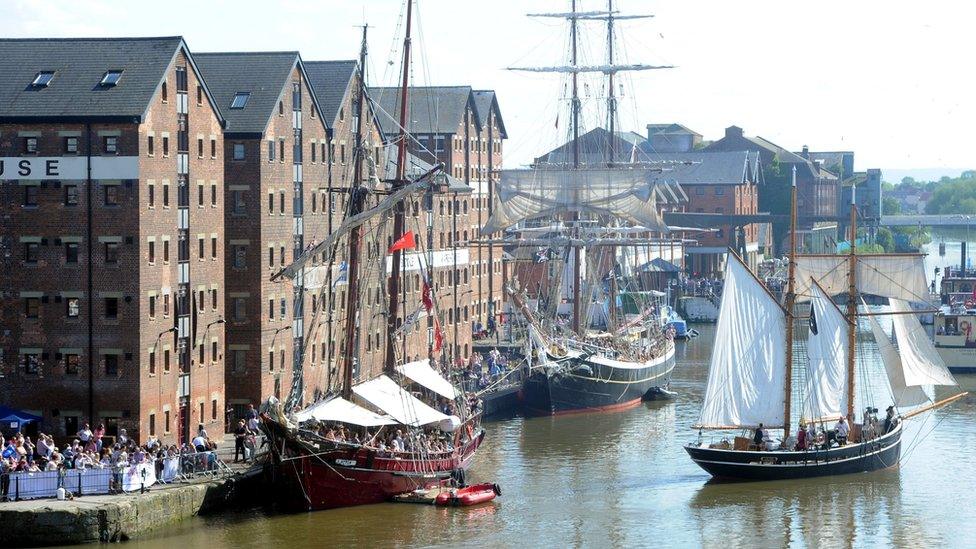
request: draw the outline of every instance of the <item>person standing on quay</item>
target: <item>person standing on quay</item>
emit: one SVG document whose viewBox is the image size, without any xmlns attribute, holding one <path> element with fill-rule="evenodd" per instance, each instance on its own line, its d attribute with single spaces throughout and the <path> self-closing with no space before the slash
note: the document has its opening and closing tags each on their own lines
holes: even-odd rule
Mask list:
<svg viewBox="0 0 976 549">
<path fill-rule="evenodd" d="M 248 434 L 248 430 L 243 419 L 240 419 L 234 432 L 235 436 L 235 448 L 234 463 L 238 463 L 238 453 L 246 462 L 247 458 L 247 455 L 245 451 L 245 440 Z"/>
</svg>

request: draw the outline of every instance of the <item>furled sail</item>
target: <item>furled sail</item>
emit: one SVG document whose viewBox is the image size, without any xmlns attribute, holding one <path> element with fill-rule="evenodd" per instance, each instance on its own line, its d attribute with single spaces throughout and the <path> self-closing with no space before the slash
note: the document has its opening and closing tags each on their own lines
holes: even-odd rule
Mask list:
<svg viewBox="0 0 976 549">
<path fill-rule="evenodd" d="M 890 255 L 866 255 L 857 255 L 856 285 L 859 293 L 916 302 L 925 302 L 929 300 L 924 270 L 923 255 L 910 254 Z M 805 301 L 811 296 L 810 278 L 815 279 L 829 296 L 847 292 L 848 280 L 848 255 L 801 255 L 796 258 L 797 301 Z"/>
<path fill-rule="evenodd" d="M 709 376 L 700 423 L 703 428 L 752 427 L 762 423 L 770 427 L 783 425 L 786 359 L 785 312 L 734 254 L 729 254 L 718 320 L 717 332 L 712 352 Z"/>
<path fill-rule="evenodd" d="M 807 348 L 809 359 L 808 363 L 802 411 L 803 417 L 812 420 L 830 417 L 835 418 L 846 412 L 847 402 L 846 394 L 848 349 L 848 322 L 828 295 L 815 284 L 811 284 L 811 309 L 810 324 Z"/>
<path fill-rule="evenodd" d="M 561 167 L 532 169 L 502 170 L 496 184 L 493 213 L 481 230 L 482 234 L 491 234 L 525 220 L 569 212 L 577 212 L 611 216 L 644 226 L 650 230 L 663 232 L 668 230 L 656 208 L 657 198 L 649 175 L 658 171 L 640 167 L 570 169 Z"/>
</svg>

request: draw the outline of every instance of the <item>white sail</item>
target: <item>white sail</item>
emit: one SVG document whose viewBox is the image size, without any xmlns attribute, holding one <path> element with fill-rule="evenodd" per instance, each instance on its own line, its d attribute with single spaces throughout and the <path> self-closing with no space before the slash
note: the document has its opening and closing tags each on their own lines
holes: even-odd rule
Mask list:
<svg viewBox="0 0 976 549">
<path fill-rule="evenodd" d="M 729 254 L 715 340 L 712 350 L 709 376 L 700 423 L 704 428 L 741 427 L 753 427 L 761 423 L 771 427 L 784 425 L 785 372 L 786 368 L 785 313 L 765 289 L 733 254 Z"/>
<path fill-rule="evenodd" d="M 890 337 L 886 334 L 875 316 L 869 316 L 870 322 L 873 335 L 878 345 L 896 407 L 903 408 L 911 408 L 927 404 L 931 399 L 925 388 L 920 386 L 909 386 L 906 382 L 901 359 L 897 350 L 892 343 Z"/>
<path fill-rule="evenodd" d="M 917 302 L 925 302 L 929 300 L 924 271 L 923 255 L 858 255 L 856 261 L 857 266 L 856 285 L 859 293 Z M 848 292 L 848 256 L 840 255 L 801 255 L 796 258 L 797 301 L 805 301 L 811 297 L 810 278 L 815 279 L 824 289 L 829 296 Z"/>
<path fill-rule="evenodd" d="M 657 199 L 650 176 L 657 171 L 639 167 L 612 169 L 579 169 L 557 168 L 502 170 L 496 184 L 493 213 L 481 230 L 481 234 L 491 234 L 525 220 L 570 212 L 580 212 L 611 216 L 644 226 L 654 231 L 668 231 L 657 210 Z"/>
<path fill-rule="evenodd" d="M 817 285 L 811 284 L 811 318 L 807 349 L 809 357 L 802 410 L 803 417 L 812 420 L 829 417 L 835 418 L 847 412 L 847 396 L 848 324 L 846 319 L 829 297 Z"/>
<path fill-rule="evenodd" d="M 816 281 L 824 290 L 828 296 L 836 295 L 848 291 L 848 277 L 847 256 L 832 255 L 805 256 L 801 255 L 796 257 L 795 276 L 795 284 L 796 302 L 808 301 L 811 295 L 812 279 Z"/>
<path fill-rule="evenodd" d="M 911 386 L 942 385 L 957 385 L 956 381 L 948 370 L 928 335 L 919 322 L 916 314 L 897 314 L 892 316 L 895 336 L 897 342 L 906 385 Z M 891 299 L 890 304 L 892 311 L 898 313 L 909 313 L 913 310 L 907 302 L 897 299 Z"/>
</svg>

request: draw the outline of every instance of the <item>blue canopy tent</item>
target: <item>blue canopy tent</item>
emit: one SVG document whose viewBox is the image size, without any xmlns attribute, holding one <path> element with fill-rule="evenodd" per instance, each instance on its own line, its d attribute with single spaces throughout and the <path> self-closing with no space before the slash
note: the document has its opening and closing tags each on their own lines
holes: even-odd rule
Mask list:
<svg viewBox="0 0 976 549">
<path fill-rule="evenodd" d="M 0 405 L 0 430 L 14 432 L 21 431 L 26 424 L 33 422 L 41 422 L 43 418 L 39 416 L 5 406 Z"/>
</svg>

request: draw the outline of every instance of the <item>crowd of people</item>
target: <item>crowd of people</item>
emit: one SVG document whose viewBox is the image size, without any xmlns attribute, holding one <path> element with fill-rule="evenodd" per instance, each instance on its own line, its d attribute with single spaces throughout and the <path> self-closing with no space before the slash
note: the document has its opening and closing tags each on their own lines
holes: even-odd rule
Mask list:
<svg viewBox="0 0 976 549">
<path fill-rule="evenodd" d="M 846 418 L 841 415 L 830 430 L 822 424 L 819 429 L 814 421 L 801 420 L 795 440 L 791 440 L 784 444 L 784 448 L 792 448 L 798 451 L 825 449 L 846 445 L 851 437 L 851 427 Z M 886 417 L 882 422 L 878 418 L 876 408 L 868 408 L 863 415 L 859 436 L 859 441 L 868 441 L 891 432 L 899 423 L 893 406 L 889 406 L 886 411 Z M 772 439 L 764 425 L 760 424 L 754 432 L 752 442 L 755 447 L 764 450 L 774 450 L 777 445 Z"/>
<path fill-rule="evenodd" d="M 180 457 L 179 473 L 188 474 L 204 471 L 214 471 L 217 467 L 216 442 L 210 438 L 203 425 L 199 425 L 196 435 L 190 443 L 165 445 L 151 434 L 143 445 L 128 436 L 126 429 L 120 429 L 115 437 L 107 436 L 105 426 L 100 423 L 94 430 L 87 422 L 69 442 L 59 448 L 51 434 L 38 433 L 35 440 L 21 432 L 16 433 L 6 440 L 0 455 L 0 474 L 3 478 L 3 487 L 8 487 L 10 473 L 57 471 L 63 472 L 75 469 L 109 470 L 113 472 L 111 491 L 121 490 L 121 472 L 131 466 L 149 463 L 154 465 L 157 478 L 163 478 L 164 461 Z"/>
<path fill-rule="evenodd" d="M 495 348 L 486 353 L 475 353 L 467 359 L 459 358 L 456 365 L 456 372 L 462 372 L 466 382 L 465 387 L 473 385 L 479 390 L 487 387 L 504 375 L 509 369 L 509 358 Z"/>
<path fill-rule="evenodd" d="M 332 424 L 320 423 L 316 429 L 320 437 L 327 441 L 339 444 L 355 445 L 377 450 L 379 456 L 394 457 L 400 454 L 427 454 L 448 453 L 453 451 L 454 447 L 452 439 L 436 428 L 430 428 L 414 433 L 409 432 L 405 434 L 402 429 L 388 430 L 383 427 L 371 433 L 368 428 L 364 428 L 360 431 L 353 430 L 341 424 Z"/>
<path fill-rule="evenodd" d="M 684 295 L 690 295 L 708 297 L 717 297 L 721 295 L 723 284 L 722 280 L 713 276 L 709 277 L 688 276 L 684 274 L 681 274 L 678 281 L 679 287 Z"/>
</svg>

